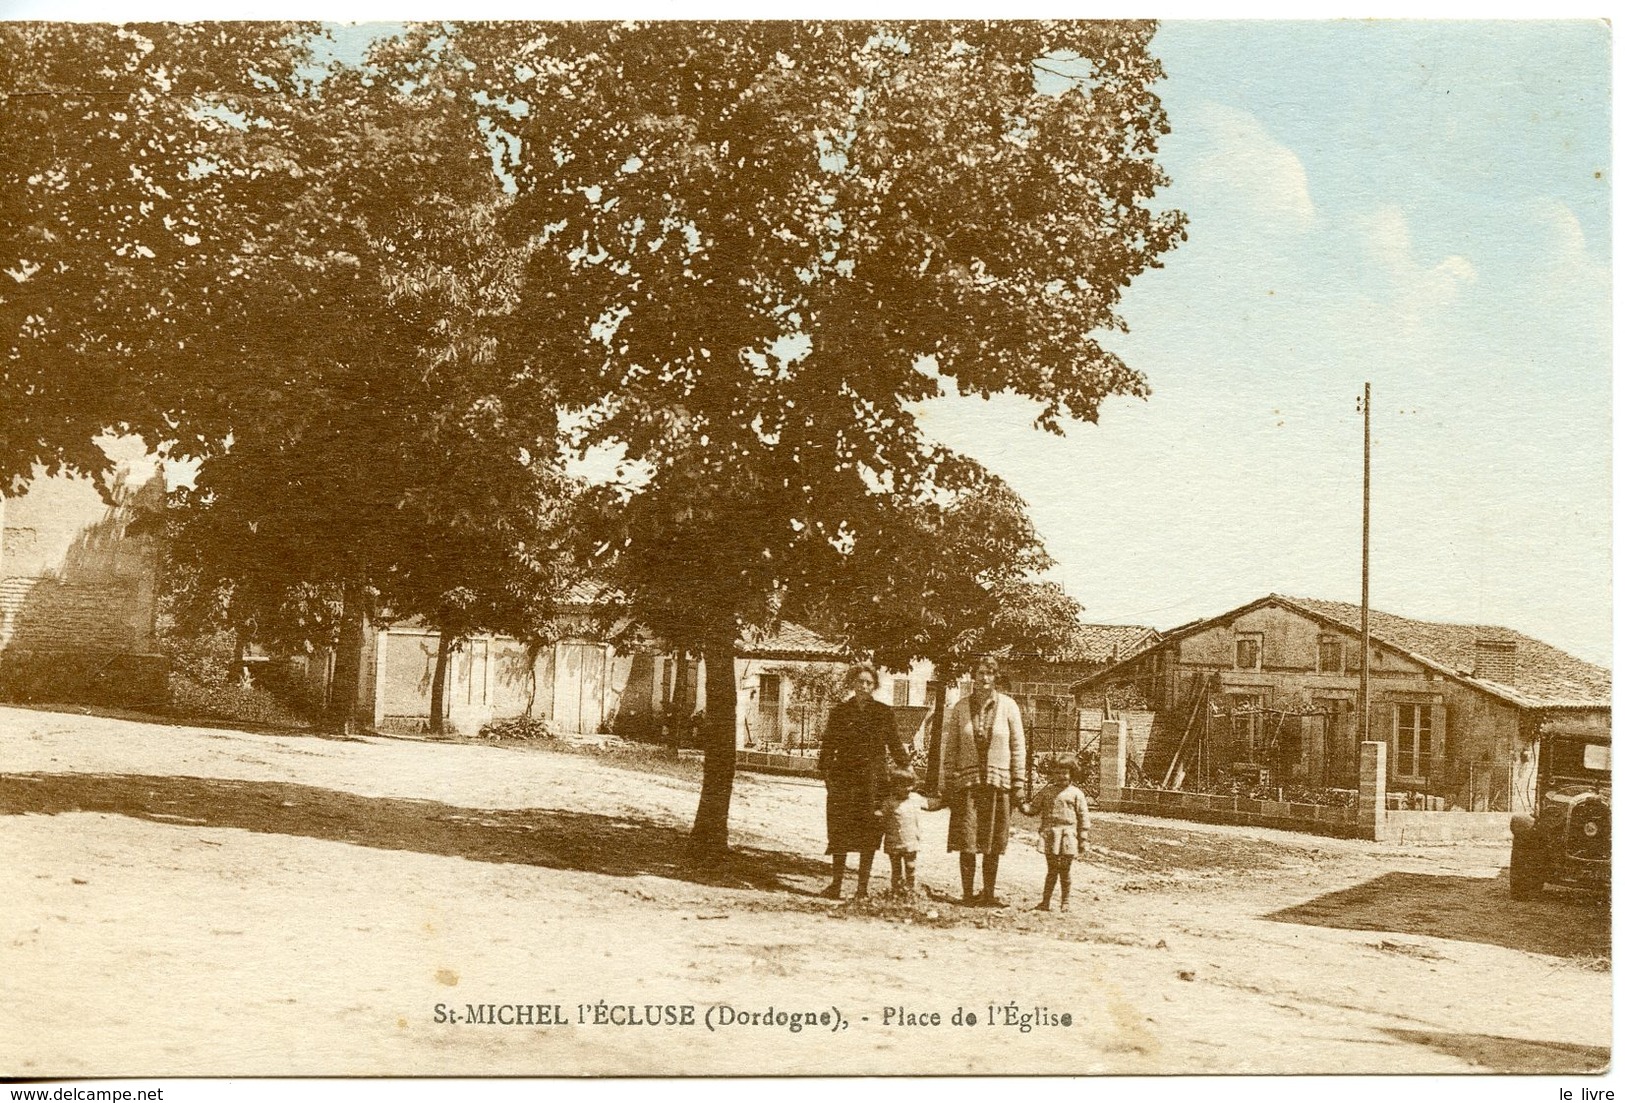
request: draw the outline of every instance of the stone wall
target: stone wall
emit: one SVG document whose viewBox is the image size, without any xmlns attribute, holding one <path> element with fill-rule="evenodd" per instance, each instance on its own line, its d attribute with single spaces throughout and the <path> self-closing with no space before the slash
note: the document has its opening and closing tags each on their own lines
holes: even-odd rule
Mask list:
<svg viewBox="0 0 1625 1103">
<path fill-rule="evenodd" d="M 1357 809 L 1347 807 L 1255 800 L 1242 797 L 1163 790 L 1125 788 L 1113 807 L 1105 810 L 1184 819 L 1200 822 L 1267 827 L 1340 837 L 1358 837 Z"/>
<path fill-rule="evenodd" d="M 1470 812 L 1386 811 L 1382 840 L 1398 844 L 1442 843 L 1503 840 L 1510 846 L 1512 837 L 1510 827 L 1511 816 L 1504 812 Z"/>
<path fill-rule="evenodd" d="M 111 505 L 88 479 L 38 473 L 26 493 L 0 501 L 0 694 L 11 699 L 138 705 L 155 705 L 165 700 L 167 664 L 157 652 L 155 638 L 160 562 L 159 534 L 166 493 L 163 475 L 150 463 L 125 463 L 116 468 L 111 480 Z"/>
<path fill-rule="evenodd" d="M 818 776 L 818 758 L 812 755 L 805 756 L 740 750 L 736 754 L 736 765 L 740 769 L 763 773 L 799 776 Z"/>
</svg>

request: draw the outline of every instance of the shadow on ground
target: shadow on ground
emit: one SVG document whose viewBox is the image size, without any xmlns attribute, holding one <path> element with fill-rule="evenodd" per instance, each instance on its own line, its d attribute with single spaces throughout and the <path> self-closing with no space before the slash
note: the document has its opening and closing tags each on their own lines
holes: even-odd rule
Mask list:
<svg viewBox="0 0 1625 1103">
<path fill-rule="evenodd" d="M 1245 837 L 1239 834 L 1185 829 L 1171 824 L 1167 826 L 1124 822 L 1102 818 L 1091 827 L 1087 862 L 1129 872 L 1195 871 L 1220 873 L 1269 870 L 1312 862 L 1319 849 L 1312 845 L 1295 845 Z M 1036 820 L 1024 819 L 1017 822 L 1036 825 Z"/>
<path fill-rule="evenodd" d="M 173 776 L 36 773 L 0 775 L 0 814 L 112 813 L 162 823 L 307 837 L 382 849 L 620 876 L 653 875 L 716 886 L 806 892 L 784 878 L 827 876 L 827 867 L 795 855 L 739 848 L 717 866 L 697 866 L 684 860 L 688 834 L 676 827 L 638 819 L 547 809 L 481 810 L 431 801 L 373 797 L 290 783 Z"/>
<path fill-rule="evenodd" d="M 1270 920 L 1344 929 L 1394 932 L 1495 945 L 1520 951 L 1566 957 L 1606 957 L 1610 952 L 1610 913 L 1607 899 L 1569 891 L 1551 890 L 1532 901 L 1511 901 L 1505 876 L 1484 878 L 1393 871 L 1343 891 L 1330 893 L 1266 916 Z"/>
<path fill-rule="evenodd" d="M 160 726 L 204 730 L 219 730 L 237 734 L 256 734 L 319 738 L 332 741 L 365 742 L 361 737 L 318 730 L 307 724 L 276 724 L 215 717 L 173 714 L 165 712 L 108 705 L 95 705 L 72 702 L 9 700 L 0 701 L 0 707 L 56 715 L 66 719 L 82 716 L 121 720 Z"/>
<path fill-rule="evenodd" d="M 1385 1029 L 1384 1033 L 1400 1041 L 1427 1047 L 1496 1073 L 1545 1074 L 1575 1074 L 1604 1072 L 1611 1057 L 1609 1048 L 1559 1042 L 1535 1041 L 1489 1035 L 1403 1029 Z"/>
</svg>

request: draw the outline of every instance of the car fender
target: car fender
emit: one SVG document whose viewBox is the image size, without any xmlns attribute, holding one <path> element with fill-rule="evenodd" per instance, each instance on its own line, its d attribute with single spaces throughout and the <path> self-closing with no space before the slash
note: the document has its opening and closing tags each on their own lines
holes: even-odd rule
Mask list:
<svg viewBox="0 0 1625 1103">
<path fill-rule="evenodd" d="M 1512 817 L 1510 822 L 1511 832 L 1515 838 L 1534 833 L 1536 822 L 1534 818 L 1526 814 L 1517 814 Z"/>
</svg>

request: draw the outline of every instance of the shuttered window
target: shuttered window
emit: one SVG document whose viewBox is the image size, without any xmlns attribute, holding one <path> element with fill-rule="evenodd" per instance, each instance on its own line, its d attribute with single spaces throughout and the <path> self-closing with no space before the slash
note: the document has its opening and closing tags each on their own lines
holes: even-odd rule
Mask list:
<svg viewBox="0 0 1625 1103">
<path fill-rule="evenodd" d="M 1257 670 L 1261 668 L 1263 638 L 1261 634 L 1253 633 L 1238 633 L 1236 640 L 1236 670 Z"/>
</svg>

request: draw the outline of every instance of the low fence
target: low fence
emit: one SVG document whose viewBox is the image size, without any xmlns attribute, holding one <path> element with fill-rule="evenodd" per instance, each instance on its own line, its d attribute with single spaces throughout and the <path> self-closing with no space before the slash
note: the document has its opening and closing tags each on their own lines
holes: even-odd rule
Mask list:
<svg viewBox="0 0 1625 1103">
<path fill-rule="evenodd" d="M 1498 812 L 1398 811 L 1386 808 L 1386 744 L 1369 743 L 1362 746 L 1360 801 L 1354 806 L 1326 805 L 1127 786 L 1124 737 L 1113 731 L 1114 722 L 1107 722 L 1102 731 L 1100 810 L 1154 816 L 1209 823 L 1273 828 L 1340 838 L 1364 838 L 1407 844 L 1510 840 L 1510 816 Z M 740 750 L 735 761 L 739 769 L 770 774 L 809 777 L 819 774 L 816 756 Z M 700 757 L 700 752 L 684 751 L 684 756 Z"/>
<path fill-rule="evenodd" d="M 1408 843 L 1440 843 L 1510 839 L 1510 816 L 1497 812 L 1390 810 L 1387 795 L 1386 743 L 1370 742 L 1361 744 L 1358 799 L 1354 807 L 1250 799 L 1243 797 L 1135 787 L 1127 785 L 1127 752 L 1130 738 L 1127 726 L 1121 719 L 1102 722 L 1099 763 L 1100 809 L 1215 823 L 1268 827 L 1331 836 Z"/>
<path fill-rule="evenodd" d="M 1270 827 L 1338 837 L 1359 837 L 1358 808 L 1251 799 L 1244 797 L 1127 787 L 1121 790 L 1121 796 L 1108 808 L 1105 801 L 1100 802 L 1103 810 L 1170 817 L 1212 823 Z"/>
<path fill-rule="evenodd" d="M 818 776 L 818 760 L 816 756 L 741 750 L 736 753 L 736 767 L 763 773 L 803 776 Z"/>
</svg>

